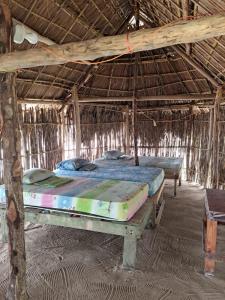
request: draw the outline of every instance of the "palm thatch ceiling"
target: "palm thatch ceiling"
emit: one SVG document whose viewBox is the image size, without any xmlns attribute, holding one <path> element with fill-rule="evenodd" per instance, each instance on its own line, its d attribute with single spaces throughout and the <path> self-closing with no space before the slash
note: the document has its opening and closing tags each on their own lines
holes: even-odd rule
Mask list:
<svg viewBox="0 0 225 300">
<path fill-rule="evenodd" d="M 31 28 L 40 34 L 59 44 L 90 39 L 95 37 L 121 34 L 134 29 L 134 4 L 133 0 L 37 0 L 11 0 L 13 17 Z M 133 69 L 135 58 L 133 53 L 99 65 L 87 65 L 72 63 L 68 63 L 64 65 L 37 67 L 18 71 L 17 88 L 18 97 L 24 99 L 28 98 L 45 100 L 49 99 L 66 100 L 74 86 L 78 87 L 79 97 L 127 97 L 133 95 Z M 210 94 L 215 92 L 215 87 L 201 74 L 183 58 L 171 47 L 156 50 L 141 52 L 138 67 L 137 96 L 192 94 Z M 179 45 L 178 47 L 185 52 L 189 46 L 189 57 L 202 66 L 218 84 L 223 84 L 225 77 L 225 37 L 210 39 L 190 45 Z M 185 17 L 185 11 L 183 6 L 184 0 L 138 0 L 140 7 L 140 27 L 155 27 L 167 24 Z M 201 0 L 189 0 L 189 10 L 188 15 L 193 18 L 198 16 L 215 14 L 225 10 L 225 1 Z M 20 45 L 15 45 L 15 50 L 27 49 L 33 47 L 27 41 Z M 149 102 L 141 105 L 154 105 L 157 103 Z M 41 42 L 34 47 L 42 47 Z"/>
</svg>

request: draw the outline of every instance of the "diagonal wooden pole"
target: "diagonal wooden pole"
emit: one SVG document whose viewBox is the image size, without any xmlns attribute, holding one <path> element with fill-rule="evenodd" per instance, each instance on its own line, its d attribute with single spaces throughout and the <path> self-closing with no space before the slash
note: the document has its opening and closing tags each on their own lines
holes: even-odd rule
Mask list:
<svg viewBox="0 0 225 300">
<path fill-rule="evenodd" d="M 3 151 L 4 173 L 4 178 L 6 197 L 6 218 L 8 229 L 9 262 L 10 270 L 9 286 L 6 299 L 11 300 L 27 300 L 26 285 L 26 260 L 24 234 L 24 210 L 22 188 L 21 179 L 22 175 L 21 156 L 21 141 L 18 118 L 18 112 L 15 85 L 16 87 L 15 76 L 14 72 L 5 74 L 0 73 L 0 100 L 3 129 Z M 0 0 L 0 53 L 6 53 L 11 51 L 11 30 L 12 20 L 8 0 Z"/>
</svg>

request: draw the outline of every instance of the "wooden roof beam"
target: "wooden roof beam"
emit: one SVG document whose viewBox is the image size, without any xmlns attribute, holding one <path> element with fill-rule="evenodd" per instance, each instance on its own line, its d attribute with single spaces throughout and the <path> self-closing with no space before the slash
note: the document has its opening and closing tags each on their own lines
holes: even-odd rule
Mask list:
<svg viewBox="0 0 225 300">
<path fill-rule="evenodd" d="M 189 94 L 191 95 L 183 94 L 177 95 L 171 95 L 149 96 L 144 96 L 137 98 L 137 102 L 160 101 L 203 101 L 214 100 L 216 96 L 216 94 Z M 90 98 L 80 95 L 79 96 L 79 103 L 102 103 L 107 102 L 105 103 L 112 102 L 126 102 L 133 101 L 133 96 L 129 97 L 100 97 Z M 45 102 L 49 104 L 60 104 L 61 106 L 65 102 L 60 99 L 48 99 L 26 98 L 20 98 L 17 100 L 21 103 L 31 103 L 44 104 Z M 65 105 L 70 104 L 69 100 L 67 104 Z"/>
<path fill-rule="evenodd" d="M 190 10 L 189 5 L 189 3 L 190 5 L 189 0 L 182 0 L 183 17 L 184 20 L 188 20 Z M 189 55 L 190 55 L 191 51 L 191 44 L 187 43 L 189 44 L 185 44 L 186 50 L 186 54 Z"/>
<path fill-rule="evenodd" d="M 127 36 L 127 34 L 123 34 L 115 36 L 104 37 L 85 41 L 69 43 L 70 44 L 46 46 L 45 48 L 35 48 L 27 50 L 8 53 L 0 56 L 0 72 L 8 72 L 19 69 L 39 66 L 63 64 L 70 62 L 93 60 L 102 57 L 106 57 L 123 54 L 129 52 L 131 47 L 134 52 L 157 49 L 184 43 L 192 43 L 213 37 L 220 36 L 225 34 L 225 13 L 216 15 L 204 17 L 196 20 L 174 22 L 165 26 L 151 29 L 144 29 L 133 32 Z"/>
</svg>

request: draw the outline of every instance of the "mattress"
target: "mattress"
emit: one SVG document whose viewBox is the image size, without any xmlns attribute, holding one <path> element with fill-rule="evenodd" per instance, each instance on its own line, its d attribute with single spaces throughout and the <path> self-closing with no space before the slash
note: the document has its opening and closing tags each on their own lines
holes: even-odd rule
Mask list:
<svg viewBox="0 0 225 300">
<path fill-rule="evenodd" d="M 126 221 L 130 219 L 143 204 L 146 200 L 148 195 L 148 185 L 140 182 L 134 182 L 114 180 L 107 180 L 95 178 L 88 178 L 76 177 L 71 181 L 62 186 L 53 188 L 48 188 L 45 186 L 38 186 L 34 184 L 30 185 L 23 185 L 23 190 L 24 206 L 31 206 L 56 209 L 79 212 L 103 217 L 119 221 Z M 0 203 L 5 203 L 5 190 L 4 185 L 0 185 Z"/>
<path fill-rule="evenodd" d="M 167 178 L 171 178 L 169 177 L 174 176 L 178 177 L 181 169 L 182 168 L 183 158 L 158 157 L 143 156 L 139 156 L 139 162 L 140 166 L 144 167 L 161 168 L 165 171 L 165 177 Z M 130 159 L 104 160 L 106 159 L 101 158 L 94 161 L 95 164 L 100 167 L 122 166 L 129 166 L 134 165 L 134 158 Z"/>
<path fill-rule="evenodd" d="M 153 196 L 159 189 L 163 182 L 164 178 L 164 173 L 163 169 L 157 168 L 149 168 L 147 169 L 143 167 L 129 166 L 124 166 L 122 169 L 121 166 L 112 166 L 108 167 L 104 166 L 98 166 L 95 170 L 89 171 L 75 171 L 59 170 L 55 170 L 55 173 L 59 176 L 83 177 L 89 178 L 93 178 L 112 179 L 139 182 L 148 183 L 148 196 Z"/>
</svg>

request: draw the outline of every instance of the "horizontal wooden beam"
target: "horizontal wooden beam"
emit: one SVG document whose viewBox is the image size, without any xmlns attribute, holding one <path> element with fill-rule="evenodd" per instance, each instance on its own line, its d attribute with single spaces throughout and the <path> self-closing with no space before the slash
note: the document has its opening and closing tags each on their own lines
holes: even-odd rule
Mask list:
<svg viewBox="0 0 225 300">
<path fill-rule="evenodd" d="M 196 20 L 188 21 L 183 20 L 160 27 L 156 28 L 139 30 L 132 33 L 98 38 L 85 41 L 69 43 L 70 44 L 48 46 L 21 51 L 13 52 L 6 54 L 0 55 L 0 72 L 8 72 L 19 69 L 39 66 L 63 64 L 70 62 L 93 60 L 101 57 L 105 57 L 125 54 L 125 53 L 151 50 L 165 47 L 185 43 L 192 43 L 211 38 L 225 34 L 225 13 L 204 17 Z"/>
<path fill-rule="evenodd" d="M 141 102 L 146 101 L 176 101 L 183 100 L 196 101 L 200 100 L 204 101 L 215 99 L 215 94 L 194 94 L 192 95 L 182 94 L 180 95 L 171 95 L 151 96 L 145 96 L 139 97 L 138 96 L 137 101 Z M 95 102 L 95 103 L 102 102 L 124 102 L 133 101 L 133 97 L 115 97 L 87 98 L 80 96 L 80 103 L 84 102 L 88 103 Z"/>
<path fill-rule="evenodd" d="M 189 95 L 185 94 L 182 94 L 178 95 L 172 95 L 150 96 L 144 96 L 137 98 L 137 101 L 142 101 L 140 102 L 147 101 L 145 102 L 152 101 L 203 101 L 214 100 L 216 95 L 214 94 L 195 94 Z M 81 95 L 79 97 L 79 103 L 82 104 L 89 103 L 120 102 L 126 102 L 133 101 L 133 97 L 104 97 L 88 98 Z M 20 103 L 35 104 L 39 104 L 41 105 L 44 104 L 61 105 L 65 102 L 60 99 L 48 99 L 26 98 L 19 98 L 18 101 Z M 69 105 L 70 103 L 71 102 L 66 103 Z"/>
</svg>

